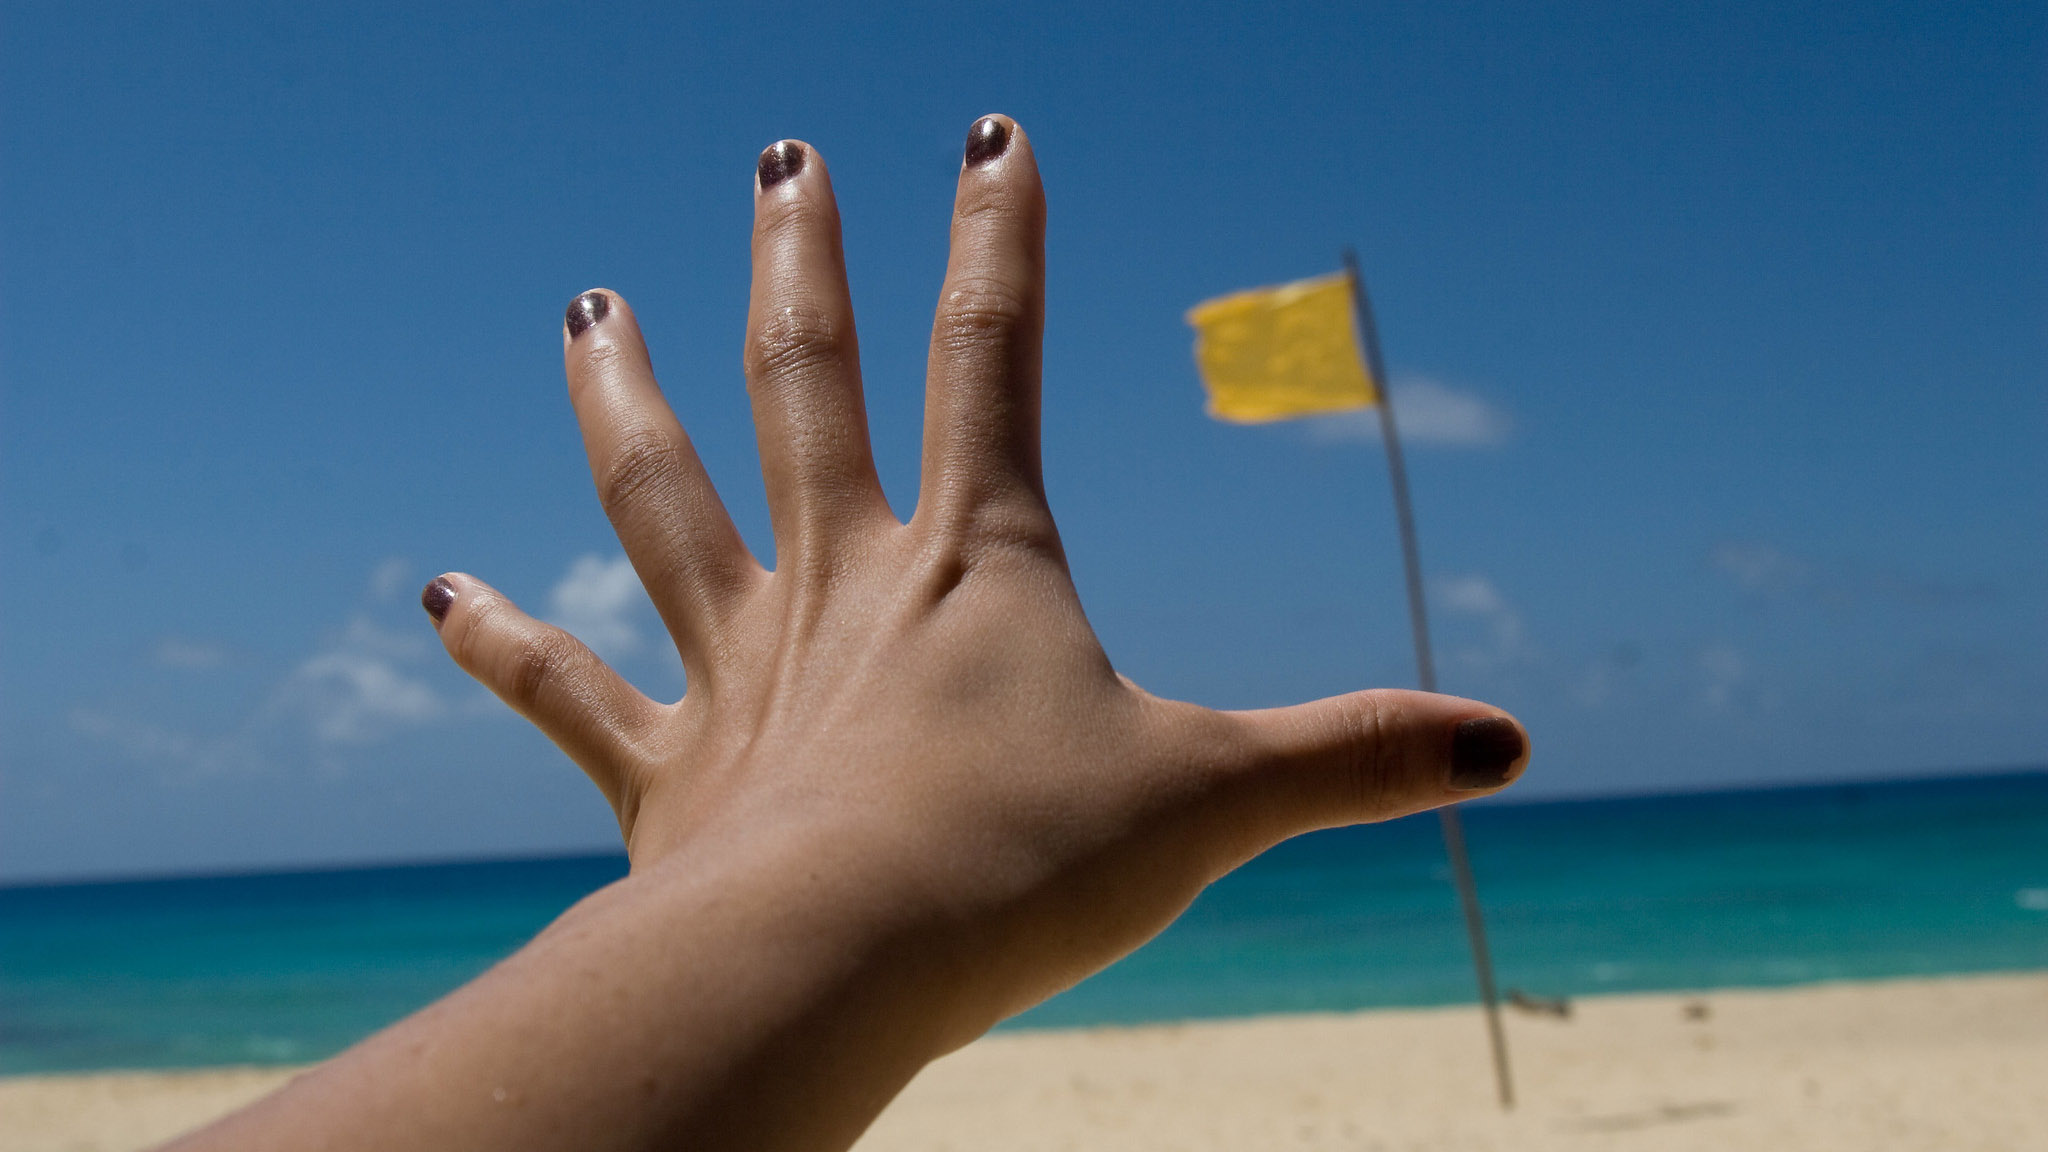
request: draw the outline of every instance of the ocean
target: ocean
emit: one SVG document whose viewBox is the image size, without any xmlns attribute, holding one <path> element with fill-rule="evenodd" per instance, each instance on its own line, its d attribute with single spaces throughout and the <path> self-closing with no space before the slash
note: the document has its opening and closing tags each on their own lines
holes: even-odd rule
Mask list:
<svg viewBox="0 0 2048 1152">
<path fill-rule="evenodd" d="M 2048 770 L 1979 776 L 1618 799 L 1471 806 L 1464 815 L 1501 986 L 1548 997 L 2048 968 Z M 300 1062 L 322 1058 L 445 993 L 517 947 L 580 896 L 624 874 L 623 857 L 597 856 L 0 888 L 0 1074 Z M 1003 1026 L 1060 1027 L 1248 1014 L 1447 1004 L 1477 999 L 1464 934 L 1433 814 L 1307 836 L 1278 847 L 1211 888 L 1174 926 L 1129 959 Z"/>
</svg>

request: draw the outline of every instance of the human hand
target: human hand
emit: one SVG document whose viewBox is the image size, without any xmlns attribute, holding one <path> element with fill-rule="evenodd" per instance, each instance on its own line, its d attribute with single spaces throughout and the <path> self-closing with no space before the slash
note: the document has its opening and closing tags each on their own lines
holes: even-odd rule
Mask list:
<svg viewBox="0 0 2048 1152">
<path fill-rule="evenodd" d="M 917 955 L 932 1046 L 944 1051 L 1121 957 L 1166 925 L 1210 882 L 1278 840 L 1316 828 L 1384 819 L 1479 795 L 1506 785 L 1527 761 L 1522 729 L 1496 708 L 1452 697 L 1381 689 L 1265 712 L 1221 712 L 1155 697 L 1117 674 L 1084 617 L 1045 496 L 1038 446 L 1045 206 L 1030 141 L 1011 120 L 990 116 L 973 126 L 959 178 L 949 261 L 930 348 L 920 497 L 907 525 L 886 504 L 869 450 L 854 329 L 829 174 L 814 149 L 789 141 L 759 159 L 746 366 L 777 552 L 773 572 L 751 557 L 657 386 L 631 308 L 605 290 L 577 297 L 563 333 L 568 383 L 601 500 L 684 661 L 689 691 L 674 705 L 648 700 L 567 633 L 528 617 L 482 581 L 453 573 L 429 584 L 424 600 L 453 659 L 540 728 L 589 774 L 615 809 L 636 875 L 753 869 L 767 891 L 832 885 L 836 911 L 828 947 Z"/>
<path fill-rule="evenodd" d="M 854 332 L 828 175 L 814 151 L 785 141 L 759 160 L 747 365 L 778 557 L 772 573 L 750 557 L 656 385 L 631 311 L 615 294 L 588 292 L 571 304 L 564 339 L 569 385 L 601 498 L 688 669 L 688 694 L 674 705 L 647 700 L 569 635 L 528 617 L 484 583 L 460 574 L 435 579 L 422 597 L 454 659 L 552 737 L 612 802 L 628 846 L 632 874 L 586 898 L 489 973 L 176 1145 L 194 1151 L 330 1149 L 626 1152 L 846 1148 L 924 1063 L 1130 951 L 1166 924 L 1209 882 L 1276 841 L 1313 828 L 1392 817 L 1504 787 L 1527 759 L 1522 729 L 1496 709 L 1452 697 L 1377 690 L 1274 711 L 1224 713 L 1153 697 L 1116 674 L 1084 618 L 1045 499 L 1037 452 L 1044 204 L 1029 142 L 1011 121 L 991 116 L 970 132 L 930 359 L 922 487 L 912 521 L 899 524 L 884 501 L 867 444 Z"/>
</svg>

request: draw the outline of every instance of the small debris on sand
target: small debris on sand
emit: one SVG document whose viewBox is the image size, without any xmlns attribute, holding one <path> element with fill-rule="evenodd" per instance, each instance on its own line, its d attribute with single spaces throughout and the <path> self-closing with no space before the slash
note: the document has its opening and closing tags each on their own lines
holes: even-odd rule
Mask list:
<svg viewBox="0 0 2048 1152">
<path fill-rule="evenodd" d="M 1530 1015 L 1545 1015 L 1564 1020 L 1570 1019 L 1572 1014 L 1571 1000 L 1563 997 L 1553 998 L 1534 996 L 1519 989 L 1510 989 L 1506 995 L 1507 1004 Z"/>
</svg>

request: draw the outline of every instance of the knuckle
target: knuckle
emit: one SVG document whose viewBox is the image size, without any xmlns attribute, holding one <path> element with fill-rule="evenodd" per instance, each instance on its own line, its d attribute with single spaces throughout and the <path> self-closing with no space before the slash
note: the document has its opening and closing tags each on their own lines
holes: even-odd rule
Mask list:
<svg viewBox="0 0 2048 1152">
<path fill-rule="evenodd" d="M 849 350 L 849 336 L 844 326 L 824 310 L 813 306 L 787 305 L 770 310 L 754 327 L 746 346 L 745 368 L 750 381 L 804 375 L 844 360 Z"/>
<path fill-rule="evenodd" d="M 835 230 L 837 224 L 836 213 L 803 194 L 791 197 L 764 198 L 757 203 L 756 242 L 761 242 L 784 231 Z"/>
<path fill-rule="evenodd" d="M 682 481 L 685 466 L 681 451 L 667 437 L 651 431 L 641 431 L 625 435 L 613 451 L 596 483 L 601 504 L 612 514 L 651 494 L 674 492 Z"/>
<path fill-rule="evenodd" d="M 530 707 L 542 698 L 573 660 L 576 644 L 565 635 L 551 631 L 537 631 L 525 637 L 507 653 L 502 670 L 502 685 L 507 697 L 522 707 Z"/>
<path fill-rule="evenodd" d="M 1366 693 L 1343 698 L 1329 712 L 1324 746 L 1334 749 L 1339 786 L 1356 811 L 1372 819 L 1388 812 L 1393 801 L 1393 783 L 1398 771 L 1396 742 L 1387 738 L 1389 719 L 1385 703 L 1374 694 Z"/>
<path fill-rule="evenodd" d="M 1025 187 L 1000 182 L 981 185 L 955 209 L 955 225 L 972 225 L 979 231 L 1001 233 L 1022 230 L 1034 234 L 1042 227 L 1045 211 L 1043 193 L 1034 186 Z"/>
<path fill-rule="evenodd" d="M 591 343 L 582 353 L 583 369 L 594 376 L 611 375 L 626 359 L 626 351 L 614 342 L 599 340 Z"/>
<path fill-rule="evenodd" d="M 579 356 L 572 361 L 566 377 L 571 400 L 580 409 L 584 403 L 599 396 L 609 384 L 625 376 L 630 368 L 624 350 L 615 343 L 601 337 L 581 350 Z"/>
<path fill-rule="evenodd" d="M 1055 519 L 1045 502 L 1041 490 L 1020 480 L 954 476 L 922 504 L 917 517 L 931 534 L 929 539 L 967 569 L 1008 558 L 1050 559 L 1064 564 L 1063 548 Z"/>
<path fill-rule="evenodd" d="M 1035 301 L 1031 293 L 1015 284 L 995 278 L 978 277 L 960 280 L 950 286 L 940 308 L 934 342 L 950 351 L 979 347 L 992 341 L 1006 338 L 1030 322 L 1035 314 Z"/>
<path fill-rule="evenodd" d="M 962 512 L 953 528 L 969 567 L 974 567 L 994 557 L 1020 555 L 1036 558 L 1061 557 L 1062 548 L 1056 526 L 1049 511 L 1035 501 L 1018 498 L 983 500 Z"/>
<path fill-rule="evenodd" d="M 507 614 L 516 612 L 502 594 L 487 591 L 464 598 L 460 612 L 451 612 L 441 630 L 442 639 L 459 665 L 476 670 L 489 653 L 492 640 L 502 629 L 501 621 Z"/>
</svg>

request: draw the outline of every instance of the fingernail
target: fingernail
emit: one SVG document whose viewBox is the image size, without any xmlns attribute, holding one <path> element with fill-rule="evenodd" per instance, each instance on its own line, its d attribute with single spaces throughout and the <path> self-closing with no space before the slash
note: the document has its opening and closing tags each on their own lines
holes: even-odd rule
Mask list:
<svg viewBox="0 0 2048 1152">
<path fill-rule="evenodd" d="M 804 146 L 792 141 L 780 141 L 765 149 L 757 162 L 757 179 L 759 188 L 764 191 L 802 172 L 806 156 Z"/>
<path fill-rule="evenodd" d="M 979 166 L 1002 155 L 1010 142 L 1010 131 L 1008 125 L 998 118 L 991 116 L 978 120 L 971 128 L 966 141 L 964 152 L 965 164 L 970 167 Z"/>
<path fill-rule="evenodd" d="M 565 322 L 571 338 L 577 337 L 593 326 L 605 319 L 609 310 L 609 298 L 604 292 L 590 291 L 577 296 L 567 308 Z"/>
<path fill-rule="evenodd" d="M 1513 766 L 1526 753 L 1526 743 L 1521 730 L 1515 722 L 1503 717 L 1473 718 L 1459 723 L 1454 730 L 1450 787 L 1456 790 L 1478 790 L 1499 787 L 1508 781 Z"/>
<path fill-rule="evenodd" d="M 444 620 L 448 610 L 457 597 L 456 587 L 445 577 L 437 577 L 424 587 L 421 598 L 422 605 L 437 628 Z"/>
</svg>

